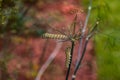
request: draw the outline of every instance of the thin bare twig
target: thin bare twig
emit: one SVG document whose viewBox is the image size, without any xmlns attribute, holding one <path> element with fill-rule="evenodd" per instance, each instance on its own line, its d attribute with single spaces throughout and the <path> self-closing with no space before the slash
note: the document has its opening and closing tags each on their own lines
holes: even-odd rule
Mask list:
<svg viewBox="0 0 120 80">
<path fill-rule="evenodd" d="M 97 21 L 93 28 L 88 35 L 85 40 L 85 42 L 82 54 L 80 59 L 78 63 L 78 65 L 75 69 L 74 73 L 72 77 L 72 80 L 75 80 L 76 74 L 78 70 L 81 65 L 81 63 L 83 59 L 87 46 L 88 43 L 91 38 L 94 34 L 99 23 L 98 21 Z"/>
<path fill-rule="evenodd" d="M 78 56 L 76 66 L 77 68 L 79 60 L 81 56 L 81 54 L 80 54 L 82 50 L 83 44 L 84 39 L 83 39 L 85 35 L 86 30 L 89 18 L 91 12 L 92 6 L 92 0 L 90 0 L 90 3 L 88 9 L 88 13 L 86 14 L 88 14 L 85 21 L 82 31 L 81 37 L 82 37 L 80 40 L 80 42 L 78 52 Z"/>
<path fill-rule="evenodd" d="M 72 76 L 72 80 L 75 80 L 76 76 L 76 74 L 78 70 L 81 65 L 81 63 L 85 54 L 86 48 L 89 41 L 92 36 L 93 35 L 88 35 L 86 38 L 86 39 L 83 50 L 81 57 L 78 63 L 78 66 L 76 66 L 75 70 Z"/>
<path fill-rule="evenodd" d="M 79 66 L 80 66 L 85 53 L 87 44 L 89 40 L 89 38 L 86 38 L 85 44 L 83 44 L 84 39 L 85 35 L 85 34 L 87 27 L 88 22 L 91 11 L 92 7 L 92 0 L 90 0 L 90 4 L 89 4 L 87 16 L 83 27 L 81 36 L 82 38 L 80 40 L 79 48 L 78 52 L 78 56 L 76 64 L 74 73 L 72 77 L 72 80 L 75 80 L 76 74 L 79 68 Z M 82 50 L 83 47 L 83 52 Z M 82 54 L 81 55 L 81 53 L 82 53 Z"/>
<path fill-rule="evenodd" d="M 62 43 L 57 43 L 56 47 L 53 51 L 48 59 L 45 63 L 41 68 L 38 73 L 35 79 L 36 80 L 41 80 L 41 77 L 47 68 L 56 56 L 60 50 L 61 46 L 62 48 Z"/>
<path fill-rule="evenodd" d="M 76 74 L 78 70 L 81 65 L 81 63 L 85 54 L 85 53 L 87 46 L 88 43 L 92 36 L 93 36 L 96 29 L 99 23 L 98 20 L 95 25 L 91 31 L 86 38 L 86 39 L 83 50 L 81 57 L 78 63 L 78 65 L 75 70 L 73 75 L 72 76 L 72 80 L 75 80 L 76 76 Z"/>
</svg>

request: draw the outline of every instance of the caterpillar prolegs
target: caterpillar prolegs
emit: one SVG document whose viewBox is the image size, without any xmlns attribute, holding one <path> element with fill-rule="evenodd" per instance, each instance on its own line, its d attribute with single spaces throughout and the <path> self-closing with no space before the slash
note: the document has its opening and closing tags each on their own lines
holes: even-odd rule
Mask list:
<svg viewBox="0 0 120 80">
<path fill-rule="evenodd" d="M 71 57 L 71 53 L 70 55 L 71 51 L 71 47 L 67 47 L 65 51 L 66 56 L 66 60 L 65 64 L 68 69 L 70 63 Z"/>
<path fill-rule="evenodd" d="M 40 37 L 47 39 L 59 39 L 64 40 L 68 38 L 66 35 L 59 34 L 55 34 L 45 33 Z"/>
</svg>

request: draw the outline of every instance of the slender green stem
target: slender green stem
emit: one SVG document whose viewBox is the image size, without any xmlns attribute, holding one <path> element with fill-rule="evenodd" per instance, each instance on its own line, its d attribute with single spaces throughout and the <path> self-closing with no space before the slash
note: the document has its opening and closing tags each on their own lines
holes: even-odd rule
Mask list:
<svg viewBox="0 0 120 80">
<path fill-rule="evenodd" d="M 73 56 L 74 46 L 74 41 L 72 41 L 71 44 L 72 48 L 71 46 L 71 54 L 70 52 L 71 56 L 70 63 L 68 68 L 66 76 L 66 80 L 68 80 L 70 72 L 71 65 Z"/>
</svg>

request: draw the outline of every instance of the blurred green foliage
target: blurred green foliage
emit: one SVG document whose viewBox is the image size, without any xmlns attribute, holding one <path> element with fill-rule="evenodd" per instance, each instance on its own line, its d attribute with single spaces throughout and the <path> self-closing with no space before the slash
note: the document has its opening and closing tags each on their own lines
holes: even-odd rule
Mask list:
<svg viewBox="0 0 120 80">
<path fill-rule="evenodd" d="M 0 19 L 1 17 L 0 22 L 0 38 L 4 37 L 5 34 L 9 34 L 7 35 L 12 36 L 13 34 L 19 36 L 17 35 L 27 36 L 25 35 L 30 36 L 39 36 L 45 31 L 40 30 L 42 29 L 38 29 L 34 30 L 30 28 L 32 27 L 28 28 L 25 25 L 25 23 L 28 21 L 34 19 L 31 16 L 32 13 L 29 14 L 29 16 L 27 15 L 29 11 L 37 1 L 38 0 L 28 0 L 30 1 L 26 0 L 0 0 Z"/>
<path fill-rule="evenodd" d="M 120 80 L 120 51 L 119 47 L 120 49 L 120 35 L 119 37 L 120 31 L 120 23 L 119 25 L 120 17 L 119 19 L 120 15 L 120 9 L 119 0 L 93 0 L 92 10 L 89 22 L 90 24 L 95 22 L 95 21 L 98 17 L 100 20 L 100 24 L 97 31 L 97 35 L 95 37 L 96 50 L 97 56 L 98 72 L 98 80 Z M 89 0 L 84 0 L 83 5 L 87 8 L 88 3 L 89 5 Z M 86 10 L 87 12 L 87 9 Z"/>
</svg>

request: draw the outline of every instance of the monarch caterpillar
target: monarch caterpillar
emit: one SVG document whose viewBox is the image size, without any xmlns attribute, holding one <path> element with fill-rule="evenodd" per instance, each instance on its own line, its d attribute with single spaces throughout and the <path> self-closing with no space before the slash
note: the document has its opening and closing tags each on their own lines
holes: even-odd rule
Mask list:
<svg viewBox="0 0 120 80">
<path fill-rule="evenodd" d="M 66 56 L 66 60 L 65 64 L 67 68 L 69 67 L 71 56 L 70 51 L 71 53 L 71 47 L 67 47 L 65 51 Z"/>
<path fill-rule="evenodd" d="M 69 38 L 65 35 L 59 34 L 55 34 L 45 33 L 42 35 L 42 38 L 51 39 L 64 39 L 62 40 Z"/>
</svg>

